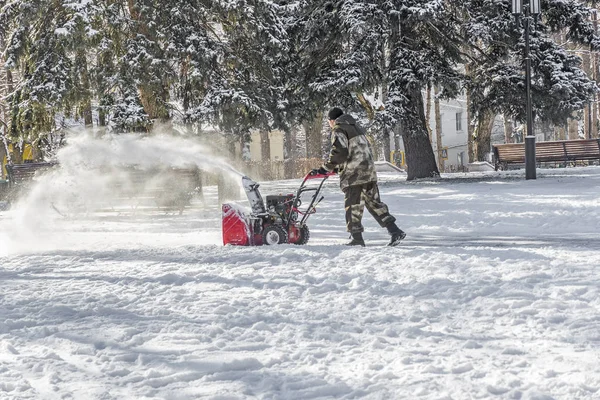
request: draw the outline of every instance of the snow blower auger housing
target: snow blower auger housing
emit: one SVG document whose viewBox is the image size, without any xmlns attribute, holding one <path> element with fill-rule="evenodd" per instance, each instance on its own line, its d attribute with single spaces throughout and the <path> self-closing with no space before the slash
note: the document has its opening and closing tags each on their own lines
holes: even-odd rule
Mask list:
<svg viewBox="0 0 600 400">
<path fill-rule="evenodd" d="M 222 222 L 223 244 L 246 246 L 272 245 L 287 243 L 302 245 L 307 243 L 310 237 L 310 233 L 306 222 L 310 215 L 316 213 L 316 207 L 324 197 L 320 195 L 324 183 L 331 174 L 314 174 L 309 173 L 304 178 L 296 193 L 281 195 L 267 195 L 265 203 L 259 191 L 259 184 L 246 176 L 241 179 L 252 210 L 249 214 L 232 204 L 226 203 L 222 205 Z M 306 207 L 302 207 L 302 196 L 307 193 L 311 194 L 309 203 Z M 318 185 L 310 185 L 309 182 L 318 182 Z"/>
</svg>

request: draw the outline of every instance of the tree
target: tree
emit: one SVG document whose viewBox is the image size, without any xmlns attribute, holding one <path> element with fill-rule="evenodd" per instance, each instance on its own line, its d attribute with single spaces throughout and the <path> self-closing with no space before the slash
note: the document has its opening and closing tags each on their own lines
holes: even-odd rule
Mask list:
<svg viewBox="0 0 600 400">
<path fill-rule="evenodd" d="M 299 18 L 303 40 L 299 41 L 299 55 L 304 86 L 302 92 L 307 99 L 322 98 L 326 103 L 344 106 L 351 110 L 362 109 L 362 115 L 369 115 L 368 107 L 363 108 L 360 99 L 362 95 L 385 93 L 383 110 L 376 110 L 373 120 L 373 127 L 381 132 L 388 132 L 401 124 L 408 165 L 408 179 L 431 177 L 439 174 L 426 126 L 423 101 L 421 92 L 429 84 L 438 84 L 442 88 L 440 96 L 450 96 L 456 94 L 460 83 L 460 76 L 454 69 L 459 58 L 455 43 L 449 40 L 441 33 L 454 18 L 441 1 L 377 1 L 365 2 L 356 0 L 335 3 L 322 1 L 299 2 Z"/>
<path fill-rule="evenodd" d="M 468 57 L 469 68 L 468 85 L 471 93 L 469 106 L 478 119 L 475 131 L 476 151 L 475 159 L 482 160 L 490 147 L 489 143 L 493 119 L 498 113 L 513 117 L 520 122 L 526 121 L 525 98 L 525 85 L 522 66 L 524 42 L 523 30 L 511 13 L 511 2 L 485 2 L 474 0 L 461 3 L 456 11 L 464 20 L 462 35 L 465 43 L 477 57 Z M 550 0 L 543 4 L 543 17 L 531 34 L 532 84 L 532 98 L 535 117 L 561 125 L 575 110 L 580 110 L 589 102 L 596 90 L 596 84 L 589 79 L 581 68 L 581 59 L 569 53 L 552 40 L 551 33 L 563 29 L 567 29 L 570 40 L 597 46 L 598 38 L 586 17 L 591 10 L 575 1 Z"/>
</svg>

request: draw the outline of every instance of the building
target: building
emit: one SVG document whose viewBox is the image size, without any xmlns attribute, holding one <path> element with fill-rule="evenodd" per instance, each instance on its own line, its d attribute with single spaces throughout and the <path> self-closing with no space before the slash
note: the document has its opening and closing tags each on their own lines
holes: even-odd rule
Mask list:
<svg viewBox="0 0 600 400">
<path fill-rule="evenodd" d="M 284 160 L 284 133 L 279 130 L 274 130 L 269 132 L 270 150 L 270 160 Z M 261 146 L 261 137 L 259 131 L 251 131 L 250 154 L 250 161 L 263 161 Z"/>
</svg>

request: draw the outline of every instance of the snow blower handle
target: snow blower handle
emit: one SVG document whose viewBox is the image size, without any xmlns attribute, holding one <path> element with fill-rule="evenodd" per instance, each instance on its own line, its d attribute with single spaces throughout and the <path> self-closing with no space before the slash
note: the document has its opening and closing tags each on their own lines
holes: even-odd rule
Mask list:
<svg viewBox="0 0 600 400">
<path fill-rule="evenodd" d="M 305 181 L 311 179 L 322 179 L 336 174 L 336 172 L 334 171 L 327 171 L 322 167 L 320 168 L 311 170 L 305 177 L 304 179 Z"/>
</svg>

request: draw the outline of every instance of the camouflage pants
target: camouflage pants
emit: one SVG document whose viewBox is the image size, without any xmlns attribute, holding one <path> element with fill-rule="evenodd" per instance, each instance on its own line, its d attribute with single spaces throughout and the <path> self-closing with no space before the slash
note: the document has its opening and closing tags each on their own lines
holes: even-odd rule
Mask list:
<svg viewBox="0 0 600 400">
<path fill-rule="evenodd" d="M 362 185 L 350 186 L 344 189 L 345 197 L 345 213 L 347 230 L 352 233 L 364 232 L 364 228 L 361 223 L 365 205 L 370 213 L 381 226 L 385 227 L 396 220 L 389 212 L 387 205 L 381 201 L 378 186 L 376 182 L 372 182 Z"/>
</svg>

